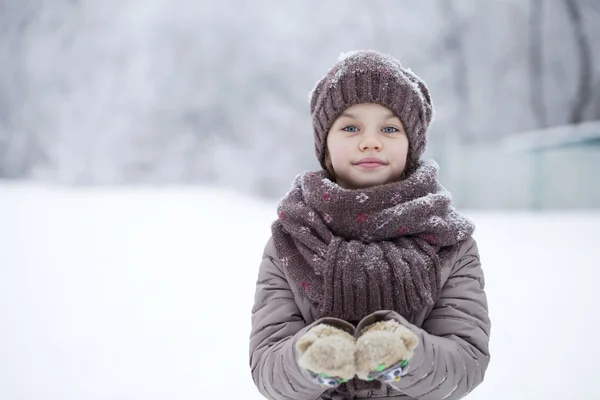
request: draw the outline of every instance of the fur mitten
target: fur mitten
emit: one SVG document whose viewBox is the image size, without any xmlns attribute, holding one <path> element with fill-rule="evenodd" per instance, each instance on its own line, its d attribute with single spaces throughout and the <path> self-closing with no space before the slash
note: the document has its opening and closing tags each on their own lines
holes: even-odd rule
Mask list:
<svg viewBox="0 0 600 400">
<path fill-rule="evenodd" d="M 414 350 L 419 344 L 418 338 L 406 327 L 394 320 L 387 320 L 378 322 L 365 328 L 361 333 L 356 343 L 355 363 L 358 377 L 363 380 L 380 380 L 385 382 L 398 381 L 407 372 L 408 362 L 414 354 Z"/>
<path fill-rule="evenodd" d="M 334 387 L 355 377 L 355 338 L 349 333 L 336 327 L 324 324 L 320 324 L 313 327 L 300 338 L 296 344 L 296 348 L 298 352 L 298 362 L 301 368 L 305 370 L 311 377 L 323 387 Z"/>
</svg>

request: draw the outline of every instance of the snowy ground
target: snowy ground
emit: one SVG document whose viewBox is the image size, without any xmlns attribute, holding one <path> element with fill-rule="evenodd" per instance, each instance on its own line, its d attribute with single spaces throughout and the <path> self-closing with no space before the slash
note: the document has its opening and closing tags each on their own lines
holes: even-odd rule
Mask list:
<svg viewBox="0 0 600 400">
<path fill-rule="evenodd" d="M 261 399 L 250 378 L 247 349 L 254 284 L 261 253 L 275 212 L 272 204 L 212 189 L 60 189 L 43 186 L 0 184 L 0 400 L 184 399 Z M 492 360 L 486 380 L 469 399 L 600 399 L 600 387 L 594 379 L 600 354 L 597 330 L 600 326 L 597 285 L 600 278 L 600 213 L 527 214 L 515 213 L 470 213 L 478 226 L 477 235 L 485 268 L 492 321 Z"/>
</svg>

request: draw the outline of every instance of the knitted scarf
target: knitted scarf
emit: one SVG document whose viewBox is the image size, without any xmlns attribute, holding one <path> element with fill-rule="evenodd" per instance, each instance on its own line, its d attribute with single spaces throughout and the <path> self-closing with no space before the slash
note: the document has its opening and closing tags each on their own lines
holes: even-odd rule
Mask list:
<svg viewBox="0 0 600 400">
<path fill-rule="evenodd" d="M 334 317 L 355 323 L 373 312 L 380 310 L 393 310 L 406 317 L 434 303 L 440 294 L 440 250 L 449 248 L 468 238 L 474 231 L 474 224 L 457 213 L 451 205 L 451 196 L 438 182 L 438 166 L 434 161 L 420 162 L 415 172 L 401 181 L 363 189 L 345 189 L 334 183 L 326 171 L 304 173 L 297 176 L 291 189 L 278 206 L 279 219 L 272 226 L 273 239 L 282 266 L 288 274 L 318 306 L 319 317 Z"/>
</svg>

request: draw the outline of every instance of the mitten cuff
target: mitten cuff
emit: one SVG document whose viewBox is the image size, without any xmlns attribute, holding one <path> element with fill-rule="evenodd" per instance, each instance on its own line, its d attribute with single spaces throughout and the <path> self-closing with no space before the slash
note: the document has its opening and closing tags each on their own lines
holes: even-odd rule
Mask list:
<svg viewBox="0 0 600 400">
<path fill-rule="evenodd" d="M 389 367 L 384 369 L 379 367 L 377 371 L 371 372 L 366 380 L 379 380 L 386 383 L 395 382 L 400 381 L 401 377 L 405 376 L 408 372 L 408 360 L 402 360 L 397 363 Z"/>
</svg>

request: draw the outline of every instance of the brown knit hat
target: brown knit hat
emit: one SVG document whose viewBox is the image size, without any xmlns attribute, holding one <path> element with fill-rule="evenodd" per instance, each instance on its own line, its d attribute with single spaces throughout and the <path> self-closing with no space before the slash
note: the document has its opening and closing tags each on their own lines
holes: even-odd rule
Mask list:
<svg viewBox="0 0 600 400">
<path fill-rule="evenodd" d="M 330 70 L 316 85 L 310 96 L 310 110 L 314 127 L 316 155 L 322 167 L 326 168 L 324 161 L 327 135 L 336 119 L 350 106 L 363 103 L 377 103 L 391 110 L 401 121 L 407 133 L 409 145 L 407 172 L 412 172 L 426 147 L 426 133 L 433 116 L 433 108 L 428 89 L 423 81 L 408 69 L 403 68 L 398 60 L 389 55 L 370 50 L 359 50 L 342 54 L 335 65 Z"/>
</svg>

